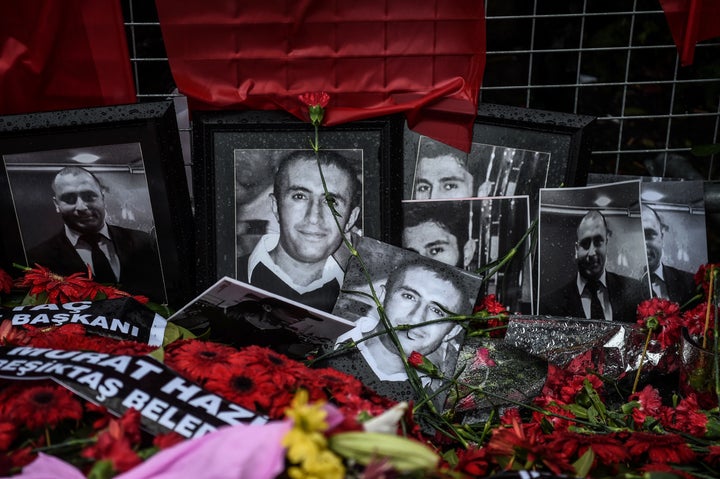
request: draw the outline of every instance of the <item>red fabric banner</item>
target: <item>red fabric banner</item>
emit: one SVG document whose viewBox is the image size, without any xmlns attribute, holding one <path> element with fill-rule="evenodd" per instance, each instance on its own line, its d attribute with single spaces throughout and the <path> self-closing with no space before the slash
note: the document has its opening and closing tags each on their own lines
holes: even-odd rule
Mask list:
<svg viewBox="0 0 720 479">
<path fill-rule="evenodd" d="M 121 8 L 118 0 L 31 0 L 19 2 L 0 1 L 0 96 L 0 114 L 10 114 L 131 103 L 136 101 Z"/>
<path fill-rule="evenodd" d="M 686 66 L 693 64 L 696 43 L 720 36 L 720 0 L 660 0 L 680 57 L 681 65 Z"/>
<path fill-rule="evenodd" d="M 479 89 L 485 64 L 485 22 L 483 0 L 453 0 L 429 2 L 414 0 L 266 0 L 255 2 L 232 0 L 155 0 L 173 76 L 180 92 L 188 97 L 190 109 L 282 109 L 307 120 L 307 109 L 297 97 L 302 93 L 324 91 L 331 95 L 324 124 L 332 125 L 399 112 L 405 112 L 410 128 L 468 152 L 470 145 Z"/>
</svg>

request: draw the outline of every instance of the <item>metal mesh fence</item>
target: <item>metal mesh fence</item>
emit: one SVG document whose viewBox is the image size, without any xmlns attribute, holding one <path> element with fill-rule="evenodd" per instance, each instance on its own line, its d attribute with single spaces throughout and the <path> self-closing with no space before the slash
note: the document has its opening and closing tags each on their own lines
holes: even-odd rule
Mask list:
<svg viewBox="0 0 720 479">
<path fill-rule="evenodd" d="M 719 156 L 696 156 L 690 151 L 693 146 L 720 143 L 720 40 L 702 42 L 697 46 L 693 66 L 681 67 L 676 49 L 658 0 L 567 0 L 563 2 L 544 0 L 486 0 L 487 36 L 487 63 L 480 100 L 484 102 L 595 116 L 599 119 L 593 132 L 590 172 L 599 173 L 713 180 L 720 179 Z M 172 95 L 175 87 L 168 65 L 154 3 L 146 0 L 122 0 L 131 57 L 139 101 L 157 100 Z"/>
</svg>

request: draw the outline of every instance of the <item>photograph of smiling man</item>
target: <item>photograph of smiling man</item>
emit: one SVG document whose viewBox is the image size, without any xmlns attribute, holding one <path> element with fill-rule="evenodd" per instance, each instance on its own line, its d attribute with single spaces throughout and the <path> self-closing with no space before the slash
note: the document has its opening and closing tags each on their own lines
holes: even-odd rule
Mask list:
<svg viewBox="0 0 720 479">
<path fill-rule="evenodd" d="M 294 150 L 280 160 L 270 199 L 272 211 L 279 224 L 279 233 L 268 233 L 261 238 L 251 253 L 239 258 L 237 264 L 237 279 L 260 288 L 323 311 L 331 311 L 338 296 L 344 275 L 343 261 L 334 256 L 342 244 L 343 236 L 353 228 L 360 214 L 362 186 L 353 160 L 334 150 L 321 150 L 317 157 L 313 150 Z M 339 228 L 327 203 L 318 166 L 318 160 L 338 215 Z"/>
<path fill-rule="evenodd" d="M 539 268 L 540 287 L 538 313 L 556 316 L 626 322 L 635 322 L 637 304 L 650 297 L 649 281 L 639 281 L 647 269 L 643 228 L 640 212 L 640 183 L 632 181 L 591 187 L 540 190 Z"/>
</svg>

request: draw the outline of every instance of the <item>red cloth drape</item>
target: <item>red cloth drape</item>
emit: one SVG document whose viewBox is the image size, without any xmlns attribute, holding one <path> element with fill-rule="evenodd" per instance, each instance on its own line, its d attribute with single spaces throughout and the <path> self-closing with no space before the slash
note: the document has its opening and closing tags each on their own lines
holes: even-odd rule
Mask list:
<svg viewBox="0 0 720 479">
<path fill-rule="evenodd" d="M 485 25 L 483 0 L 273 0 L 251 1 L 229 0 L 155 0 L 171 69 L 179 91 L 188 97 L 190 109 L 285 109 L 300 118 L 307 118 L 307 111 L 297 97 L 305 92 L 326 91 L 332 96 L 324 119 L 327 126 L 392 113 L 405 112 L 410 128 L 465 150 L 469 150 L 479 91 L 485 64 Z"/>
<path fill-rule="evenodd" d="M 131 103 L 136 101 L 121 8 L 118 0 L 29 0 L 0 2 L 0 114 L 10 114 Z"/>
<path fill-rule="evenodd" d="M 687 66 L 693 63 L 696 43 L 720 36 L 720 0 L 659 0 L 663 9 L 679 53 L 681 64 Z"/>
</svg>

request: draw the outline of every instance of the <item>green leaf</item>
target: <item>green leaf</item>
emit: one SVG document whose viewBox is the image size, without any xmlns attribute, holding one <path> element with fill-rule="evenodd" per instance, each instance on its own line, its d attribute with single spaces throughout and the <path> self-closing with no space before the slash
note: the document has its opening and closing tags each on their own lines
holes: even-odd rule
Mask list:
<svg viewBox="0 0 720 479">
<path fill-rule="evenodd" d="M 187 329 L 180 326 L 172 322 L 169 322 L 166 324 L 163 341 L 163 347 L 177 340 L 184 339 L 193 339 L 197 337 Z"/>
<path fill-rule="evenodd" d="M 572 464 L 575 469 L 576 477 L 587 477 L 593 465 L 595 459 L 595 455 L 592 449 L 588 448 L 586 452 Z"/>
<path fill-rule="evenodd" d="M 643 479 L 679 479 L 680 475 L 669 472 L 659 471 L 655 472 L 647 472 L 642 475 Z"/>
<path fill-rule="evenodd" d="M 111 460 L 100 460 L 94 464 L 88 475 L 88 479 L 108 479 L 112 478 L 115 474 L 112 464 Z"/>
</svg>

